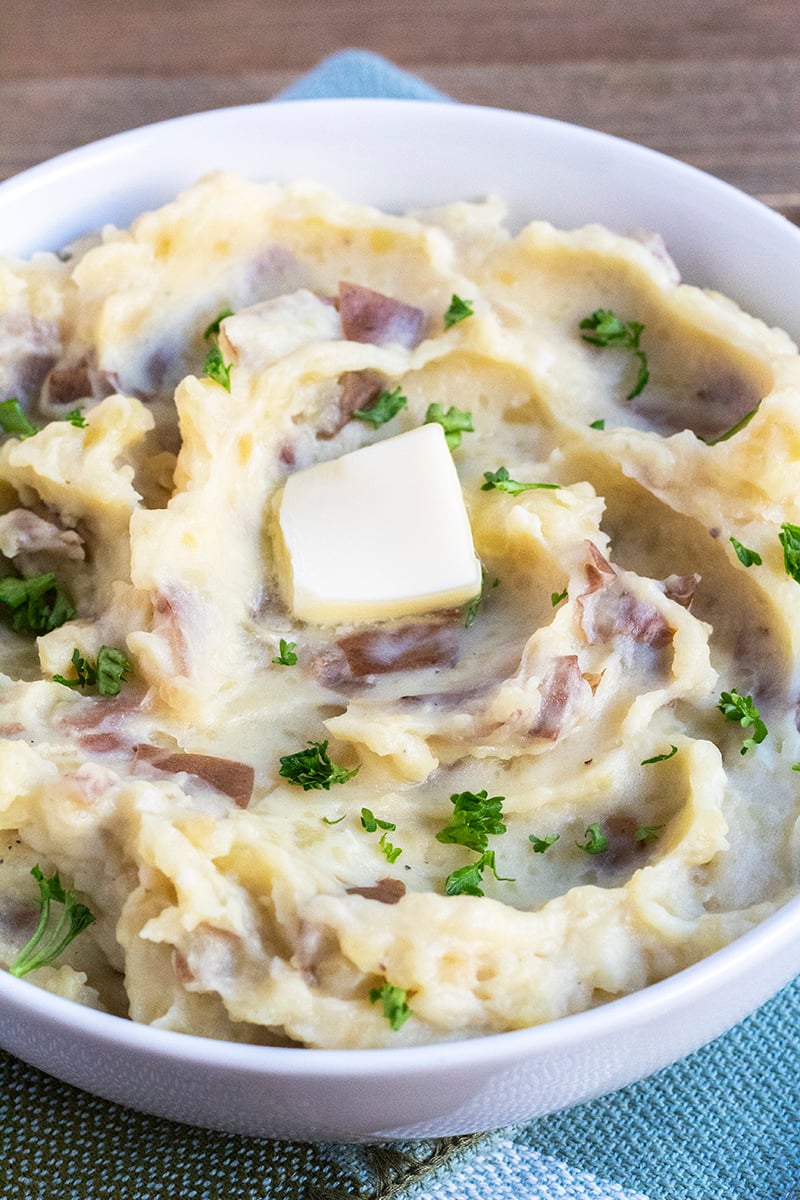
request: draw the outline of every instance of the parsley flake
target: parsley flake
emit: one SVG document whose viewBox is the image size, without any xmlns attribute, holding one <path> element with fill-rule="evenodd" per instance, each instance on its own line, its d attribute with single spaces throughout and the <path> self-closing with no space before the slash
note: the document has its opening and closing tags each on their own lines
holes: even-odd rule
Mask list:
<svg viewBox="0 0 800 1200">
<path fill-rule="evenodd" d="M 231 390 L 230 375 L 232 364 L 226 364 L 221 351 L 218 345 L 214 345 L 208 350 L 203 369 L 203 373 L 230 393 Z"/>
<path fill-rule="evenodd" d="M 74 892 L 63 888 L 57 871 L 49 878 L 45 877 L 37 864 L 31 871 L 39 886 L 40 898 L 38 902 L 40 917 L 36 930 L 9 968 L 9 973 L 19 978 L 38 968 L 52 963 L 66 948 L 76 936 L 95 921 L 95 917 L 87 906 L 79 902 Z M 64 905 L 63 911 L 56 921 L 50 922 L 50 911 L 52 901 Z"/>
<path fill-rule="evenodd" d="M 75 679 L 68 679 L 59 674 L 53 675 L 53 681 L 70 688 L 97 687 L 98 694 L 110 696 L 118 695 L 131 665 L 127 657 L 116 647 L 102 646 L 98 652 L 96 663 L 84 658 L 77 647 L 73 651 L 71 659 L 76 675 Z"/>
<path fill-rule="evenodd" d="M 390 831 L 396 829 L 396 824 L 382 819 L 376 818 L 369 808 L 362 807 L 361 812 L 361 823 L 364 829 L 368 832 L 375 832 L 379 829 Z"/>
<path fill-rule="evenodd" d="M 398 386 L 392 391 L 385 390 L 380 393 L 374 403 L 367 408 L 356 410 L 352 416 L 377 428 L 389 421 L 408 404 L 407 398 Z"/>
<path fill-rule="evenodd" d="M 392 831 L 396 829 L 395 823 L 375 817 L 370 808 L 362 807 L 361 812 L 361 826 L 368 832 L 373 833 L 379 829 L 385 831 Z M 394 863 L 402 852 L 402 848 L 393 846 L 388 840 L 384 831 L 379 839 L 378 845 L 389 863 Z"/>
<path fill-rule="evenodd" d="M 460 894 L 483 896 L 481 885 L 484 871 L 490 869 L 498 881 L 513 881 L 498 875 L 495 866 L 495 853 L 487 849 L 489 836 L 502 834 L 507 830 L 503 821 L 502 804 L 505 798 L 501 796 L 490 797 L 485 789 L 477 793 L 467 791 L 451 795 L 450 800 L 454 807 L 454 812 L 448 824 L 436 834 L 436 839 L 443 844 L 457 844 L 478 852 L 481 856 L 478 860 L 450 873 L 445 880 L 445 894 L 449 896 Z"/>
<path fill-rule="evenodd" d="M 662 762 L 667 761 L 676 755 L 678 751 L 677 746 L 671 745 L 670 751 L 665 753 L 659 754 L 647 759 L 643 760 L 640 765 L 650 765 Z"/>
<path fill-rule="evenodd" d="M 388 841 L 385 833 L 381 835 L 378 843 L 385 857 L 390 864 L 394 863 L 402 853 L 402 849 L 393 845 Z"/>
<path fill-rule="evenodd" d="M 552 607 L 555 607 L 568 597 L 568 589 L 564 589 L 562 592 L 558 593 L 555 592 L 551 593 L 551 603 Z"/>
<path fill-rule="evenodd" d="M 541 854 L 545 853 L 555 842 L 559 840 L 560 834 L 551 834 L 541 838 L 536 835 L 530 834 L 529 839 L 532 845 L 534 853 Z"/>
<path fill-rule="evenodd" d="M 541 489 L 552 490 L 559 490 L 560 484 L 536 482 L 532 483 L 520 483 L 510 478 L 506 466 L 501 466 L 494 472 L 488 471 L 484 473 L 485 483 L 480 487 L 482 491 L 497 490 L 515 496 L 529 490 Z"/>
<path fill-rule="evenodd" d="M 747 426 L 758 411 L 759 405 L 756 405 L 737 422 L 722 433 L 708 438 L 703 437 L 699 437 L 700 441 L 709 446 L 714 446 L 728 440 Z"/>
<path fill-rule="evenodd" d="M 8 577 L 0 580 L 0 602 L 13 611 L 5 616 L 7 621 L 15 632 L 37 636 L 51 631 L 74 617 L 76 612 L 66 591 L 52 572 L 26 578 Z"/>
<path fill-rule="evenodd" d="M 473 301 L 469 300 L 463 300 L 455 294 L 452 294 L 451 302 L 444 316 L 444 326 L 446 330 L 474 314 L 473 307 Z"/>
<path fill-rule="evenodd" d="M 788 575 L 796 581 L 800 583 L 800 526 L 783 523 L 778 538 L 783 550 L 785 569 Z"/>
<path fill-rule="evenodd" d="M 103 645 L 98 652 L 96 669 L 97 677 L 97 689 L 100 694 L 109 696 L 119 694 L 122 683 L 126 681 L 126 677 L 131 668 L 130 662 L 124 653 L 117 648 Z"/>
<path fill-rule="evenodd" d="M 213 338 L 219 335 L 222 321 L 228 317 L 234 315 L 232 309 L 228 308 L 223 308 L 213 320 L 209 323 L 203 334 L 204 341 L 209 341 Z"/>
<path fill-rule="evenodd" d="M 576 842 L 577 846 L 587 853 L 593 855 L 601 853 L 608 849 L 608 839 L 602 831 L 600 824 L 594 823 L 587 827 L 584 835 L 586 840 L 584 843 Z"/>
<path fill-rule="evenodd" d="M 740 541 L 731 535 L 730 541 L 740 562 L 747 568 L 753 565 L 762 565 L 762 558 L 759 553 L 744 546 Z"/>
<path fill-rule="evenodd" d="M 449 896 L 465 894 L 480 897 L 484 895 L 481 885 L 483 881 L 483 875 L 486 870 L 490 870 L 498 882 L 514 882 L 513 878 L 498 876 L 495 864 L 495 851 L 486 849 L 478 860 L 452 872 L 447 877 L 445 883 L 445 894 Z"/>
<path fill-rule="evenodd" d="M 64 415 L 63 420 L 78 428 L 88 428 L 88 423 L 84 417 L 81 408 L 77 407 Z"/>
<path fill-rule="evenodd" d="M 297 664 L 298 657 L 295 652 L 296 646 L 296 642 L 288 642 L 282 637 L 279 642 L 279 654 L 271 659 L 272 662 L 279 665 L 292 666 Z"/>
<path fill-rule="evenodd" d="M 281 757 L 279 774 L 304 790 L 329 790 L 332 785 L 345 783 L 357 774 L 360 767 L 348 770 L 332 763 L 327 752 L 328 740 L 321 742 L 308 742 L 309 749 L 297 751 L 293 754 Z"/>
<path fill-rule="evenodd" d="M 636 828 L 634 835 L 635 843 L 642 844 L 658 840 L 664 827 L 663 823 L 658 825 L 643 825 Z"/>
<path fill-rule="evenodd" d="M 22 408 L 18 399 L 13 397 L 0 402 L 0 429 L 5 433 L 24 439 L 32 436 L 39 432 L 38 427 L 31 422 Z"/>
<path fill-rule="evenodd" d="M 487 849 L 489 836 L 501 834 L 507 830 L 503 822 L 502 805 L 505 797 L 501 796 L 489 797 L 485 789 L 477 793 L 468 791 L 451 795 L 450 800 L 454 807 L 454 811 L 447 825 L 436 834 L 436 840 L 444 844 L 457 844 L 481 852 Z"/>
<path fill-rule="evenodd" d="M 458 409 L 451 405 L 446 412 L 441 404 L 433 403 L 428 406 L 424 420 L 424 424 L 433 423 L 440 424 L 444 430 L 447 444 L 451 451 L 460 446 L 463 432 L 474 432 L 471 412 Z"/>
<path fill-rule="evenodd" d="M 753 733 L 743 743 L 740 753 L 744 756 L 749 749 L 764 741 L 768 733 L 767 729 L 751 696 L 741 696 L 735 688 L 729 692 L 722 692 L 717 707 L 726 720 L 738 722 L 743 728 L 752 727 Z"/>
<path fill-rule="evenodd" d="M 59 674 L 53 675 L 53 680 L 69 688 L 92 686 L 97 682 L 96 668 L 80 654 L 80 650 L 76 647 L 73 651 L 71 661 L 76 673 L 76 677 L 69 680 Z"/>
<path fill-rule="evenodd" d="M 485 894 L 481 886 L 483 880 L 483 873 L 485 866 L 483 856 L 478 860 L 453 871 L 445 879 L 445 894 L 449 896 L 466 894 L 481 897 Z"/>
<path fill-rule="evenodd" d="M 465 606 L 464 613 L 464 627 L 469 628 L 474 622 L 483 599 L 483 589 L 482 589 L 472 597 Z"/>
<path fill-rule="evenodd" d="M 589 428 L 601 431 L 605 429 L 605 419 L 601 418 L 590 423 Z"/>
<path fill-rule="evenodd" d="M 379 988 L 370 988 L 369 997 L 371 1003 L 382 1002 L 383 1013 L 393 1031 L 398 1031 L 413 1013 L 407 1002 L 408 995 L 407 990 L 390 984 L 386 982 Z"/>
<path fill-rule="evenodd" d="M 481 589 L 464 605 L 464 619 L 463 623 L 465 628 L 471 627 L 483 602 L 486 589 L 486 573 L 483 569 L 481 572 Z M 499 579 L 495 578 L 490 586 L 492 590 L 498 587 L 500 583 Z"/>
<path fill-rule="evenodd" d="M 646 353 L 640 349 L 639 343 L 641 335 L 645 327 L 642 323 L 634 321 L 623 322 L 610 310 L 599 309 L 580 322 L 579 329 L 591 331 L 582 335 L 583 340 L 598 347 L 617 347 L 630 351 L 638 362 L 637 377 L 633 387 L 626 397 L 629 402 L 643 391 L 649 380 L 649 369 Z"/>
</svg>

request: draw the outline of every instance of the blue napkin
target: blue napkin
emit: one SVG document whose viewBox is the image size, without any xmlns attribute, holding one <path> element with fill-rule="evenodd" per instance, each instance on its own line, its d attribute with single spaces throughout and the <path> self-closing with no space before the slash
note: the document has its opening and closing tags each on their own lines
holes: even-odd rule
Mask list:
<svg viewBox="0 0 800 1200">
<path fill-rule="evenodd" d="M 728 1034 L 674 1066 L 603 1099 L 491 1134 L 412 1144 L 357 1146 L 280 1143 L 191 1129 L 129 1111 L 71 1088 L 0 1052 L 0 1200 L 272 1200 L 597 1200 L 800 1200 L 800 978 Z M 328 59 L 281 94 L 281 100 L 360 95 L 446 101 L 440 93 L 372 53 L 345 50 Z"/>
<path fill-rule="evenodd" d="M 387 98 L 449 101 L 451 99 L 416 77 L 400 69 L 380 56 L 371 52 L 358 50 L 343 50 L 323 60 L 313 71 L 297 80 L 273 98 L 279 100 L 341 98 Z"/>
</svg>

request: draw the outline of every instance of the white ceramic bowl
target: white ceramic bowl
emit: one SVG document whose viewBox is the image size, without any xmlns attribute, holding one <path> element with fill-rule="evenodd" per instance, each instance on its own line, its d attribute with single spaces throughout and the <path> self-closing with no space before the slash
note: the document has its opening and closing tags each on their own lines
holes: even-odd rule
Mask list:
<svg viewBox="0 0 800 1200">
<path fill-rule="evenodd" d="M 544 119 L 499 111 L 420 102 L 343 100 L 261 105 L 195 115 L 126 133 L 69 153 L 0 185 L 0 250 L 22 253 L 58 248 L 78 234 L 108 221 L 127 222 L 143 209 L 162 202 L 210 168 L 227 167 L 257 178 L 315 177 L 354 198 L 396 210 L 497 193 L 508 199 L 514 224 L 539 216 L 568 228 L 595 220 L 623 233 L 637 227 L 660 232 L 687 281 L 720 289 L 766 320 L 800 334 L 800 231 L 744 194 L 683 164 L 606 135 Z M 241 1046 L 152 1029 L 79 1007 L 0 972 L 0 1044 L 26 1061 L 81 1088 L 156 1115 L 240 1133 L 286 1138 L 347 1140 L 442 1136 L 480 1130 L 528 1119 L 608 1092 L 673 1062 L 726 1030 L 800 972 L 800 897 L 733 944 L 672 978 L 607 1006 L 536 1028 L 458 1043 L 397 1050 L 332 1051 Z"/>
</svg>

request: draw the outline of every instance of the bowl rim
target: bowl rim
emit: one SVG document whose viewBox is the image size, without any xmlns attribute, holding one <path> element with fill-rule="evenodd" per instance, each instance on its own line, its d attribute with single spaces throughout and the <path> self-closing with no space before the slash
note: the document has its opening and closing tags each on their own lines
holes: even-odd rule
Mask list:
<svg viewBox="0 0 800 1200">
<path fill-rule="evenodd" d="M 367 119 L 376 114 L 394 113 L 401 119 L 421 112 L 429 117 L 455 124 L 480 122 L 525 125 L 570 141 L 604 146 L 649 159 L 652 166 L 684 177 L 724 197 L 733 198 L 762 219 L 773 223 L 776 231 L 791 231 L 800 239 L 800 228 L 781 213 L 745 191 L 691 163 L 623 136 L 559 118 L 487 105 L 456 102 L 447 97 L 442 100 L 381 97 L 345 97 L 282 99 L 278 98 L 201 110 L 149 122 L 113 133 L 67 149 L 0 180 L 0 193 L 5 204 L 9 196 L 23 195 L 37 188 L 41 178 L 51 177 L 54 183 L 82 167 L 86 161 L 99 157 L 110 159 L 125 153 L 137 142 L 180 132 L 190 132 L 193 124 L 234 123 L 252 118 L 291 120 L 289 114 L 295 113 L 302 124 L 305 113 L 325 111 L 353 119 Z"/>
<path fill-rule="evenodd" d="M 432 1068 L 496 1061 L 500 1055 L 529 1058 L 583 1042 L 588 1026 L 593 1038 L 613 1035 L 630 1026 L 631 1016 L 640 1022 L 701 998 L 713 988 L 721 988 L 796 942 L 800 925 L 800 895 L 795 895 L 762 921 L 724 947 L 667 978 L 593 1008 L 531 1027 L 449 1041 L 371 1049 L 327 1049 L 260 1045 L 221 1040 L 159 1028 L 86 1007 L 0 971 L 0 1011 L 7 1006 L 104 1043 L 145 1050 L 160 1058 L 232 1069 L 250 1076 L 276 1073 L 315 1078 L 341 1073 L 356 1077 L 385 1069 L 395 1074 L 429 1073 Z M 577 145 L 605 146 L 649 160 L 659 172 L 700 184 L 709 197 L 734 198 L 737 205 L 758 218 L 768 231 L 785 236 L 788 231 L 795 250 L 800 254 L 800 229 L 752 196 L 694 166 L 631 140 L 560 119 L 487 106 L 377 97 L 265 101 L 199 111 L 134 127 L 64 151 L 0 182 L 0 214 L 8 203 L 22 203 L 42 186 L 56 187 L 98 158 L 108 164 L 165 133 L 190 133 L 193 125 L 232 122 L 267 112 L 275 121 L 294 113 L 300 121 L 306 112 L 330 111 L 365 119 L 375 112 L 395 112 L 401 119 L 415 121 L 429 113 L 441 120 L 474 128 L 475 122 L 524 124 Z"/>
<path fill-rule="evenodd" d="M 529 1027 L 474 1037 L 397 1047 L 333 1049 L 297 1046 L 274 1046 L 207 1038 L 138 1022 L 82 1005 L 0 971 L 0 1011 L 5 1000 L 26 1012 L 110 1046 L 121 1044 L 150 1052 L 159 1058 L 225 1068 L 248 1075 L 285 1074 L 317 1078 L 341 1074 L 354 1077 L 379 1073 L 382 1068 L 400 1075 L 428 1074 L 434 1062 L 438 1069 L 463 1066 L 466 1059 L 475 1066 L 507 1056 L 527 1059 L 564 1050 L 584 1041 L 587 1025 L 593 1040 L 631 1030 L 631 1017 L 641 1026 L 678 1007 L 688 1005 L 740 978 L 746 958 L 753 958 L 746 968 L 753 971 L 762 960 L 795 943 L 800 932 L 800 894 L 729 944 L 667 978 L 595 1007 Z"/>
<path fill-rule="evenodd" d="M 785 258 L 800 251 L 800 228 L 781 213 L 733 185 L 689 163 L 631 139 L 553 117 L 482 105 L 435 100 L 382 97 L 278 99 L 218 107 L 151 122 L 73 147 L 0 181 L 0 213 L 11 208 L 11 219 L 0 220 L 0 253 L 27 256 L 43 249 L 59 250 L 77 235 L 102 224 L 103 217 L 88 218 L 61 238 L 51 218 L 46 236 L 17 234 L 15 222 L 28 230 L 40 185 L 62 186 L 59 208 L 72 213 L 76 208 L 69 184 L 93 166 L 104 169 L 112 181 L 102 178 L 104 202 L 123 203 L 113 183 L 114 165 L 157 140 L 171 144 L 175 186 L 162 185 L 156 198 L 121 206 L 119 221 L 126 224 L 153 205 L 165 203 L 197 177 L 219 165 L 207 158 L 194 166 L 190 176 L 180 177 L 183 151 L 198 127 L 210 136 L 223 131 L 217 147 L 227 154 L 237 129 L 249 127 L 251 139 L 260 126 L 272 137 L 277 124 L 283 126 L 282 153 L 293 138 L 309 141 L 309 117 L 317 118 L 324 131 L 369 133 L 371 124 L 388 122 L 391 137 L 403 137 L 406 156 L 415 154 L 414 132 L 436 130 L 446 158 L 451 140 L 470 136 L 486 147 L 469 173 L 479 194 L 503 191 L 481 175 L 482 163 L 502 163 L 506 137 L 516 142 L 528 130 L 535 131 L 537 149 L 549 171 L 567 149 L 571 156 L 582 155 L 592 172 L 590 193 L 571 194 L 564 188 L 555 211 L 526 210 L 510 214 L 509 227 L 515 231 L 527 220 L 541 218 L 567 229 L 598 222 L 618 232 L 629 233 L 633 225 L 619 216 L 620 195 L 634 195 L 638 207 L 653 211 L 654 220 L 641 227 L 660 231 L 669 244 L 668 227 L 676 223 L 681 251 L 674 256 L 685 277 L 701 287 L 715 287 L 770 324 L 780 326 L 800 343 L 800 281 L 785 271 Z M 397 202 L 373 201 L 388 211 L 399 212 L 465 198 L 465 188 L 457 184 L 434 200 L 404 194 L 406 171 L 394 164 L 391 173 L 381 172 L 398 192 Z M 729 230 L 738 251 L 726 259 L 723 279 L 716 282 L 717 260 L 709 268 L 706 237 L 693 231 L 702 226 L 728 230 L 731 219 L 737 227 Z M 339 177 L 328 183 L 357 201 L 372 202 L 363 191 L 363 171 L 356 172 L 361 180 L 352 194 Z M 286 183 L 291 178 L 315 178 L 316 167 L 273 176 Z M 536 193 L 538 160 L 526 174 L 526 190 Z M 347 146 L 348 180 L 357 153 Z M 752 235 L 750 246 L 739 241 L 744 224 Z M 574 219 L 562 217 L 565 196 L 567 208 L 582 214 Z M 758 251 L 764 249 L 772 265 L 762 266 Z M 647 164 L 646 186 L 642 186 L 638 169 Z M 327 145 L 317 130 L 315 151 Z M 515 159 L 514 179 L 521 174 Z M 448 169 L 460 158 L 447 159 Z"/>
<path fill-rule="evenodd" d="M 771 214 L 777 224 L 797 228 L 788 218 L 747 192 L 695 165 L 627 137 L 559 118 L 489 105 L 456 101 L 448 97 L 433 99 L 396 98 L 387 96 L 353 97 L 277 98 L 210 108 L 154 120 L 77 145 L 33 164 L 0 180 L 2 193 L 20 190 L 24 192 L 37 185 L 41 175 L 51 176 L 55 168 L 60 177 L 88 158 L 125 151 L 130 143 L 174 130 L 188 130 L 193 123 L 205 124 L 210 120 L 226 123 L 252 115 L 311 111 L 323 109 L 364 116 L 382 110 L 401 114 L 422 111 L 441 116 L 446 113 L 448 121 L 471 123 L 480 118 L 537 126 L 543 130 L 551 130 L 566 138 L 624 148 L 699 180 L 728 195 L 733 194 L 763 214 Z"/>
</svg>

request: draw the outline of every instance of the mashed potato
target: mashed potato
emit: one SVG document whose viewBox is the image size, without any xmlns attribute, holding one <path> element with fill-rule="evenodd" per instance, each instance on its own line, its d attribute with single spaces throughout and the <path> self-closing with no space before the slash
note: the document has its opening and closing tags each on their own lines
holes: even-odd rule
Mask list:
<svg viewBox="0 0 800 1200">
<path fill-rule="evenodd" d="M 76 892 L 96 918 L 56 960 L 29 973 L 31 983 L 155 1026 L 231 1040 L 324 1047 L 396 1046 L 469 1037 L 550 1021 L 640 988 L 697 961 L 751 928 L 797 890 L 800 848 L 797 709 L 800 692 L 800 359 L 792 342 L 718 295 L 683 284 L 658 237 L 588 227 L 567 233 L 537 221 L 512 238 L 496 200 L 392 217 L 303 182 L 284 188 L 215 173 L 125 231 L 109 228 L 63 253 L 0 265 L 0 399 L 18 397 L 36 429 L 20 427 L 9 404 L 0 454 L 0 665 L 0 962 L 11 966 L 37 923 L 35 865 Z M 323 588 L 363 566 L 376 588 L 390 578 L 385 544 L 367 529 L 372 502 L 318 506 L 322 544 L 335 529 L 343 547 L 324 570 L 288 554 L 280 530 L 286 479 L 321 464 L 408 433 L 437 424 L 461 494 L 435 499 L 443 468 L 400 452 L 373 491 L 376 512 L 406 514 L 410 495 L 431 484 L 430 522 L 413 517 L 408 540 L 423 545 L 463 504 L 483 579 L 474 596 L 328 622 L 295 616 L 290 576 L 303 570 Z"/>
</svg>

